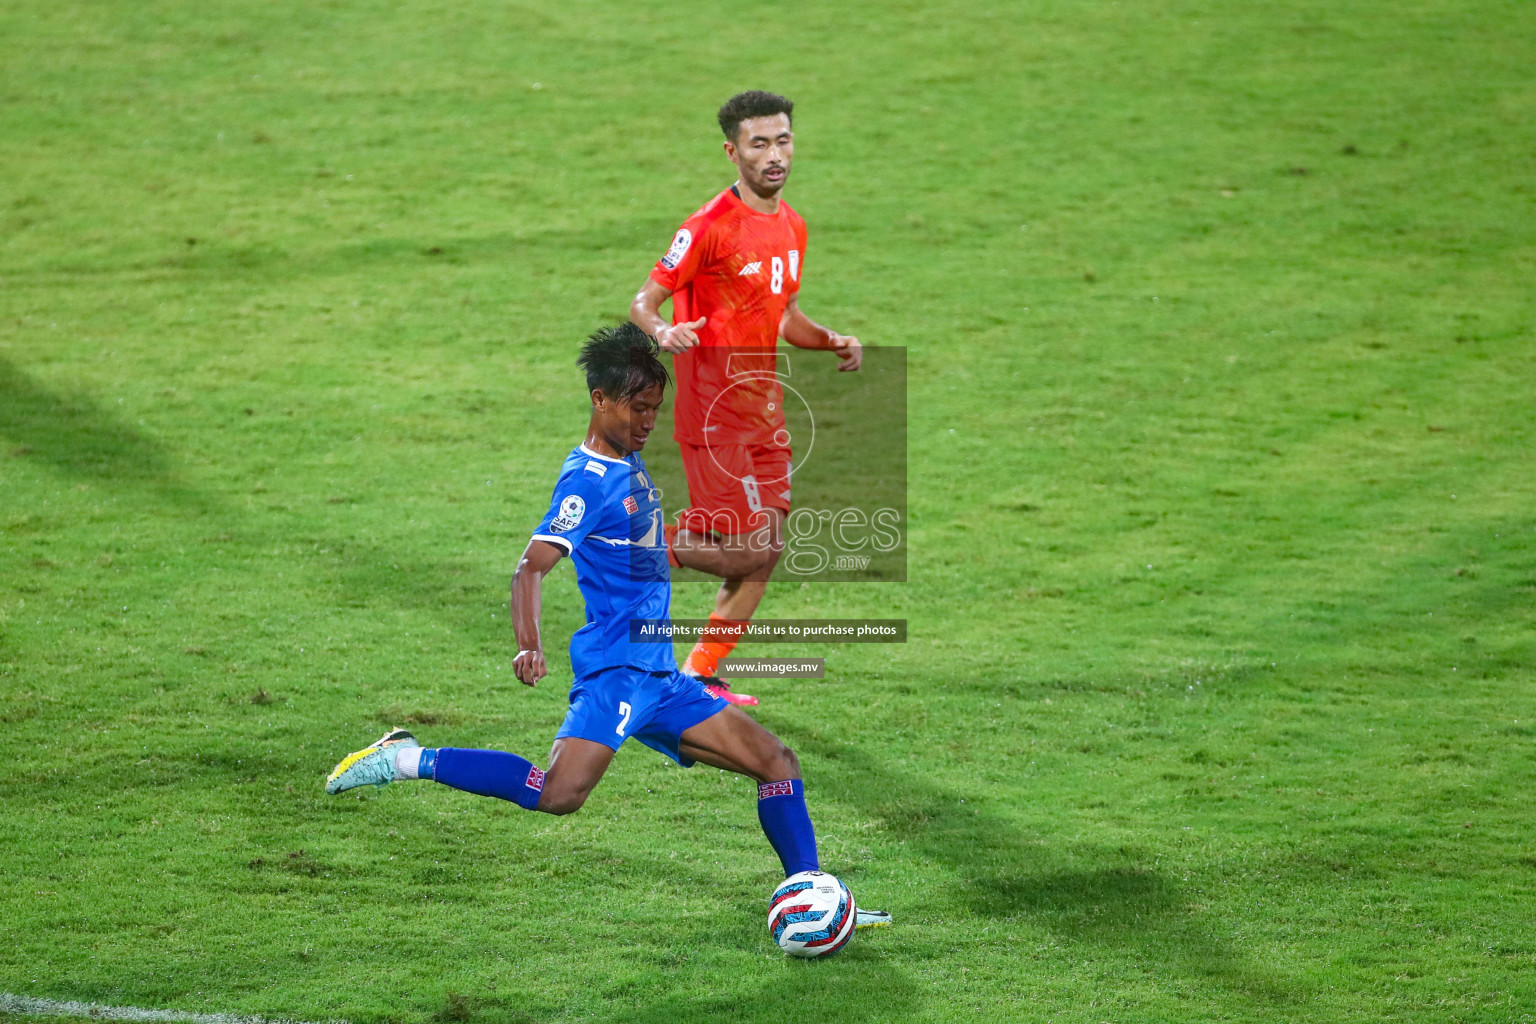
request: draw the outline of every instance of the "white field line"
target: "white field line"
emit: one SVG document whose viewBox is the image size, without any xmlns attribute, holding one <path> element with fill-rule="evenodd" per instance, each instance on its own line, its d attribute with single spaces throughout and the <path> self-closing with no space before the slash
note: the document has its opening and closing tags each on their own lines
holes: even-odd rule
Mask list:
<svg viewBox="0 0 1536 1024">
<path fill-rule="evenodd" d="M 74 1001 L 64 1001 L 23 996 L 0 991 L 0 1015 L 63 1016 L 134 1022 L 175 1022 L 179 1024 L 348 1024 L 344 1021 L 306 1022 L 288 1019 L 221 1013 L 196 1013 L 183 1011 L 107 1005 Z"/>
</svg>

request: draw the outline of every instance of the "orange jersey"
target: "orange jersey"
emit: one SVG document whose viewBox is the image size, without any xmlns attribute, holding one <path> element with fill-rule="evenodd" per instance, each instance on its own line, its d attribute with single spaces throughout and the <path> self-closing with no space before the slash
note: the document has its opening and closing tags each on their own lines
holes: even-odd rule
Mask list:
<svg viewBox="0 0 1536 1024">
<path fill-rule="evenodd" d="M 702 345 L 674 358 L 678 389 L 675 405 L 675 439 L 691 444 L 772 444 L 784 425 L 782 388 L 774 375 L 779 325 L 787 304 L 798 290 L 807 237 L 805 221 L 781 200 L 776 214 L 762 214 L 748 207 L 731 188 L 721 193 L 685 221 L 668 249 L 649 277 L 672 292 L 674 324 L 706 317 L 708 322 L 697 330 Z"/>
</svg>

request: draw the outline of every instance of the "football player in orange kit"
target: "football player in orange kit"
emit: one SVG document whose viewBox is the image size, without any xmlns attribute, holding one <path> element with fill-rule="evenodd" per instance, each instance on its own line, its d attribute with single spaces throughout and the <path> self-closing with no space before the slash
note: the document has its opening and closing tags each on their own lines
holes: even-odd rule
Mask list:
<svg viewBox="0 0 1536 1024">
<path fill-rule="evenodd" d="M 783 414 L 783 390 L 776 374 L 778 337 L 800 348 L 827 350 L 839 357 L 839 371 L 859 370 L 862 355 L 860 342 L 814 322 L 800 310 L 797 299 L 807 240 L 805 221 L 780 198 L 793 160 L 792 101 L 766 91 L 747 91 L 733 97 L 717 112 L 726 154 L 738 170 L 738 181 L 688 217 L 632 302 L 630 319 L 673 354 L 677 385 L 674 438 L 680 443 L 691 503 L 668 536 L 674 548 L 690 545 L 690 534 L 714 534 L 761 554 L 755 570 L 740 578 L 724 579 L 707 629 L 686 660 L 682 670 L 706 680 L 711 690 L 735 704 L 757 704 L 755 697 L 733 693 L 714 673 L 756 610 L 783 546 L 783 527 L 790 508 L 791 441 Z M 671 323 L 658 312 L 669 296 L 673 303 Z"/>
</svg>

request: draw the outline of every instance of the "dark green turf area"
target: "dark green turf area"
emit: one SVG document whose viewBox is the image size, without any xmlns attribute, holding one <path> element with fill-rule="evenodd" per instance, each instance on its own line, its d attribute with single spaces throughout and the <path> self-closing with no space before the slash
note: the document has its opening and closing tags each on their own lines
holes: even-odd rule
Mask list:
<svg viewBox="0 0 1536 1024">
<path fill-rule="evenodd" d="M 20 3 L 0 12 L 0 911 L 0 990 L 53 999 L 364 1022 L 1509 1021 L 1536 1017 L 1536 759 L 1536 19 L 1526 1 L 737 4 Z M 513 680 L 505 585 L 587 412 L 571 359 L 584 333 L 617 317 L 682 218 L 730 180 L 711 117 L 726 95 L 756 85 L 796 98 L 799 159 L 788 196 L 812 227 L 802 305 L 842 331 L 906 349 L 910 381 L 910 582 L 777 587 L 763 608 L 772 617 L 907 617 L 908 644 L 828 646 L 825 682 L 762 681 L 760 718 L 800 752 L 827 867 L 900 922 L 821 964 L 786 961 L 762 927 L 777 866 L 757 828 L 750 784 L 711 770 L 683 771 L 631 744 L 581 815 L 557 820 L 425 784 L 326 799 L 320 783 L 338 757 L 399 723 L 433 744 L 500 746 L 542 758 L 565 707 L 564 641 L 582 614 L 568 563 L 547 587 L 546 628 L 555 674 L 531 693 Z M 702 616 L 711 590 L 680 588 L 674 613 Z"/>
</svg>

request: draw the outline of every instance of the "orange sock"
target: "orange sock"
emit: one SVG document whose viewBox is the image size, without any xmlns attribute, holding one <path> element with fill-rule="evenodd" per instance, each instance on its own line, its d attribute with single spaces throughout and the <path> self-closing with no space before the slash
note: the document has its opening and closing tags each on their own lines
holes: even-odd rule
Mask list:
<svg viewBox="0 0 1536 1024">
<path fill-rule="evenodd" d="M 748 623 L 744 620 L 732 620 L 724 618 L 715 613 L 710 613 L 705 631 L 685 661 L 684 670 L 701 677 L 715 676 L 718 663 L 730 654 Z"/>
</svg>

